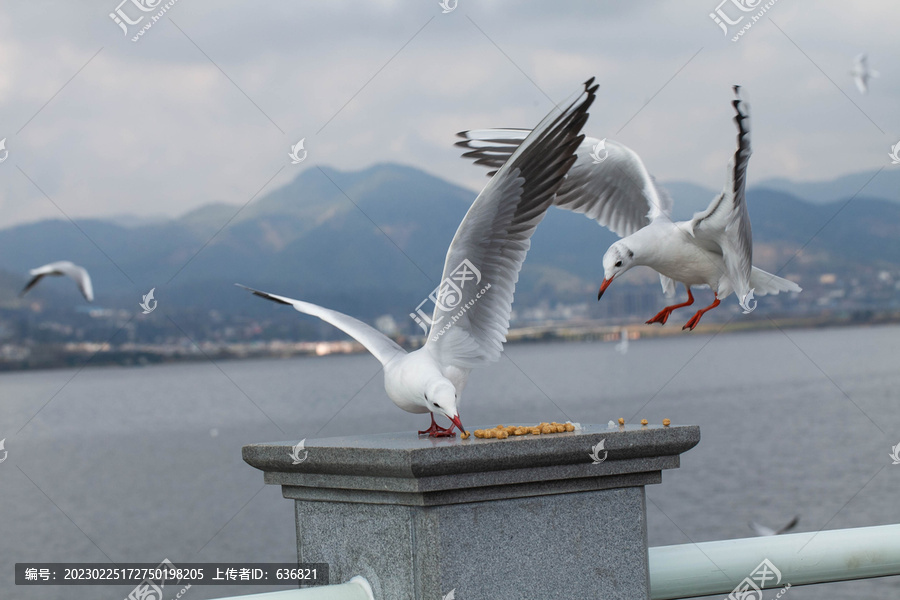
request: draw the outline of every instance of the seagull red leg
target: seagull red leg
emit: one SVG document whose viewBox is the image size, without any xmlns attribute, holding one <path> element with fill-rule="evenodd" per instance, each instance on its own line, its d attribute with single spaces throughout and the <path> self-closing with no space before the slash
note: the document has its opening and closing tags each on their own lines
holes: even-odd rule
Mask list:
<svg viewBox="0 0 900 600">
<path fill-rule="evenodd" d="M 661 311 L 654 317 L 646 322 L 647 324 L 658 323 L 664 325 L 671 314 L 676 309 L 692 305 L 694 301 L 690 287 L 686 286 L 688 294 L 688 300 L 684 303 L 668 306 Z"/>
<path fill-rule="evenodd" d="M 700 310 L 684 325 L 683 329 L 688 329 L 692 330 L 696 327 L 700 320 L 703 315 L 708 311 L 719 306 L 720 302 L 716 294 L 716 297 L 713 303 L 707 307 Z"/>
<path fill-rule="evenodd" d="M 434 413 L 430 413 L 431 419 L 431 426 L 427 429 L 423 431 L 418 431 L 419 436 L 426 434 L 432 437 L 449 437 L 456 436 L 452 429 L 456 426 L 453 424 L 448 428 L 439 427 L 434 418 Z"/>
</svg>

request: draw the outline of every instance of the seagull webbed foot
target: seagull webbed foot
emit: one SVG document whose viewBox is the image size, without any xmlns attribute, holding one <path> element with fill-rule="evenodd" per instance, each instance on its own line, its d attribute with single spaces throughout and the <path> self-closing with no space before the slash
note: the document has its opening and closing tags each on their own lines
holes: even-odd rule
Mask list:
<svg viewBox="0 0 900 600">
<path fill-rule="evenodd" d="M 444 428 L 440 426 L 435 422 L 433 413 L 431 413 L 431 426 L 427 429 L 422 431 L 418 431 L 419 436 L 427 434 L 431 437 L 453 437 L 457 434 L 453 431 L 455 424 L 451 423 L 450 428 Z"/>
<path fill-rule="evenodd" d="M 662 310 L 655 316 L 646 322 L 646 324 L 660 323 L 662 326 L 666 323 L 673 310 L 669 307 L 667 307 Z"/>
<path fill-rule="evenodd" d="M 708 311 L 719 306 L 720 303 L 717 294 L 713 303 L 707 307 L 700 310 L 684 325 L 683 330 L 688 329 L 693 330 L 697 325 L 704 314 Z"/>
<path fill-rule="evenodd" d="M 654 317 L 646 322 L 646 324 L 660 323 L 661 325 L 665 324 L 672 313 L 676 309 L 692 305 L 694 300 L 690 287 L 686 286 L 688 297 L 686 302 L 668 306 L 663 309 Z"/>
</svg>

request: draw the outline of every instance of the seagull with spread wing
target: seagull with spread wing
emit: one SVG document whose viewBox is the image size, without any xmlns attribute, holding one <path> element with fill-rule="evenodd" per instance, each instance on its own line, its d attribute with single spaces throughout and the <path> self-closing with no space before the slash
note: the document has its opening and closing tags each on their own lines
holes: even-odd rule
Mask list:
<svg viewBox="0 0 900 600">
<path fill-rule="evenodd" d="M 584 214 L 623 238 L 608 248 L 603 258 L 604 278 L 598 293 L 598 301 L 612 282 L 634 266 L 643 265 L 658 271 L 664 292 L 669 298 L 675 294 L 675 282 L 681 282 L 688 291 L 687 302 L 668 306 L 647 322 L 665 324 L 673 310 L 694 304 L 691 286 L 707 285 L 716 293 L 714 303 L 696 312 L 683 328 L 693 330 L 705 313 L 719 305 L 721 300 L 734 292 L 746 314 L 755 308 L 754 296 L 802 291 L 796 284 L 752 266 L 752 235 L 745 195 L 746 174 L 750 153 L 748 105 L 740 99 L 739 86 L 734 86 L 735 122 L 738 128 L 737 149 L 728 166 L 725 187 L 703 212 L 696 213 L 690 221 L 673 222 L 671 218 L 672 200 L 657 184 L 635 152 L 618 142 L 586 137 L 577 151 L 578 157 L 554 199 L 554 206 Z M 464 131 L 457 145 L 470 149 L 462 155 L 490 168 L 500 168 L 530 132 L 521 128 Z M 596 150 L 605 145 L 603 155 Z"/>
<path fill-rule="evenodd" d="M 86 269 L 66 260 L 52 263 L 30 270 L 29 274 L 32 278 L 20 293 L 20 297 L 23 296 L 39 282 L 44 276 L 66 276 L 74 280 L 82 294 L 88 302 L 92 302 L 94 297 L 91 279 Z"/>
<path fill-rule="evenodd" d="M 749 527 L 759 536 L 771 536 L 784 534 L 796 527 L 800 519 L 799 515 L 793 518 L 790 522 L 777 530 L 767 526 L 758 523 L 754 521 L 748 523 Z"/>
<path fill-rule="evenodd" d="M 317 317 L 337 327 L 358 341 L 382 363 L 386 393 L 398 407 L 412 413 L 431 413 L 431 427 L 418 433 L 436 437 L 453 435 L 454 426 L 464 433 L 458 410 L 459 397 L 467 381 L 470 369 L 499 360 L 508 330 L 515 285 L 531 241 L 531 236 L 549 208 L 566 174 L 577 158 L 575 153 L 584 136 L 579 133 L 585 122 L 597 88 L 591 78 L 574 100 L 563 109 L 555 108 L 516 148 L 478 196 L 459 226 L 446 255 L 442 281 L 447 281 L 466 260 L 479 271 L 484 287 L 462 286 L 449 293 L 461 294 L 450 302 L 436 301 L 432 328 L 424 347 L 409 353 L 376 329 L 350 316 L 310 303 L 247 288 L 257 296 L 294 307 L 297 311 Z M 438 426 L 434 419 L 435 413 L 446 415 L 452 422 L 449 428 Z"/>
<path fill-rule="evenodd" d="M 867 94 L 869 87 L 869 83 L 870 79 L 880 77 L 879 72 L 872 69 L 868 66 L 868 58 L 866 53 L 861 53 L 855 58 L 853 67 L 851 74 L 858 89 L 861 94 Z"/>
</svg>

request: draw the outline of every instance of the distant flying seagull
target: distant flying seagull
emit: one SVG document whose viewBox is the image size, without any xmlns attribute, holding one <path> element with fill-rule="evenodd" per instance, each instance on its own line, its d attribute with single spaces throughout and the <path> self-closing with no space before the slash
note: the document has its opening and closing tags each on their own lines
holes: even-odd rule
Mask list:
<svg viewBox="0 0 900 600">
<path fill-rule="evenodd" d="M 583 214 L 623 237 L 609 248 L 603 257 L 604 277 L 598 295 L 598 301 L 612 281 L 634 266 L 649 266 L 659 273 L 664 292 L 670 297 L 675 294 L 675 282 L 681 282 L 687 289 L 688 301 L 667 307 L 647 322 L 665 324 L 672 310 L 694 304 L 691 286 L 707 285 L 716 292 L 715 302 L 700 310 L 685 324 L 684 329 L 694 329 L 704 313 L 718 306 L 721 300 L 735 292 L 745 313 L 755 308 L 754 296 L 802 291 L 796 284 L 752 266 L 752 235 L 745 197 L 746 172 L 750 154 L 748 106 L 739 97 L 739 87 L 735 85 L 735 122 L 738 128 L 738 147 L 728 166 L 725 187 L 704 212 L 697 212 L 691 221 L 673 222 L 671 218 L 672 200 L 656 183 L 636 153 L 620 143 L 607 139 L 605 145 L 608 155 L 599 164 L 591 154 L 599 140 L 587 137 L 577 151 L 578 158 L 554 200 L 555 206 Z M 472 150 L 462 155 L 489 167 L 500 167 L 527 133 L 526 129 L 469 130 L 460 134 L 465 140 L 456 144 Z"/>
<path fill-rule="evenodd" d="M 93 301 L 93 290 L 90 276 L 84 268 L 67 261 L 61 261 L 48 264 L 30 271 L 32 278 L 21 292 L 19 297 L 23 296 L 41 280 L 44 276 L 68 276 L 76 282 L 82 294 L 89 302 Z"/>
<path fill-rule="evenodd" d="M 857 87 L 861 94 L 867 94 L 869 81 L 872 78 L 876 78 L 880 76 L 878 72 L 869 68 L 868 64 L 867 53 L 862 53 L 855 58 L 853 70 L 851 72 Z"/>
<path fill-rule="evenodd" d="M 508 331 L 515 286 L 534 231 L 551 205 L 555 194 L 576 158 L 575 152 L 584 137 L 579 133 L 586 121 L 597 87 L 591 78 L 571 104 L 564 109 L 555 108 L 524 140 L 475 200 L 460 225 L 447 252 L 440 293 L 437 297 L 431 330 L 423 347 L 409 353 L 376 329 L 350 316 L 302 301 L 246 288 L 258 296 L 294 307 L 297 311 L 318 317 L 340 329 L 357 340 L 383 364 L 386 393 L 399 408 L 413 413 L 431 413 L 431 427 L 418 433 L 436 437 L 453 435 L 454 427 L 465 432 L 459 417 L 458 402 L 471 368 L 499 360 Z M 477 269 L 481 277 L 478 285 L 455 285 L 452 278 L 466 261 Z M 446 415 L 453 424 L 448 428 L 437 426 L 434 413 Z"/>
<path fill-rule="evenodd" d="M 777 530 L 771 528 L 751 521 L 748 525 L 758 536 L 770 536 L 783 534 L 794 528 L 799 522 L 799 515 L 793 518 L 789 523 Z"/>
</svg>

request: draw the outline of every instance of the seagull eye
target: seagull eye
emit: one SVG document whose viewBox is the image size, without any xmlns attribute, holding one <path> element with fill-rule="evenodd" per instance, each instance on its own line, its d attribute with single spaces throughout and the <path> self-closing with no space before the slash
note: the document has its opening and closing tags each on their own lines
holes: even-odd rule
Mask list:
<svg viewBox="0 0 900 600">
<path fill-rule="evenodd" d="M 615 263 L 616 268 L 617 267 L 621 267 L 623 263 L 622 262 L 621 260 L 620 260 Z"/>
</svg>

